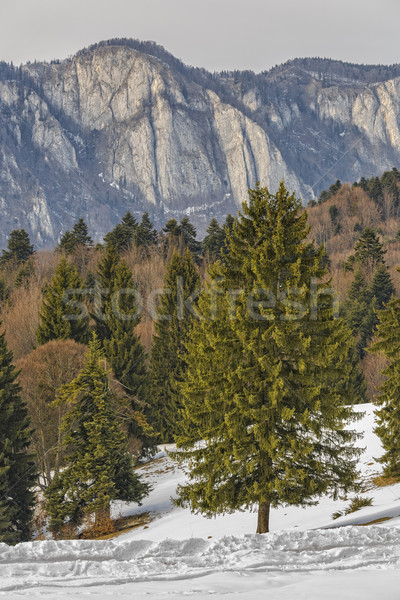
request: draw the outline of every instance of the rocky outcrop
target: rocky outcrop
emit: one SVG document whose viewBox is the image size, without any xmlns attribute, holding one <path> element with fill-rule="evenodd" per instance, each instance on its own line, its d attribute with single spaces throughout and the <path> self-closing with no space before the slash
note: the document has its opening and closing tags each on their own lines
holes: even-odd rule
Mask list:
<svg viewBox="0 0 400 600">
<path fill-rule="evenodd" d="M 247 195 L 247 189 L 259 181 L 274 191 L 281 179 L 306 200 L 337 179 L 354 180 L 362 175 L 371 175 L 400 164 L 400 69 L 357 67 L 331 61 L 296 61 L 257 76 L 249 72 L 212 76 L 204 71 L 187 68 L 159 47 L 120 42 L 96 46 L 64 62 L 30 64 L 18 70 L 0 65 L 0 244 L 4 245 L 7 232 L 16 227 L 26 227 L 38 246 L 54 246 L 62 232 L 81 216 L 87 221 L 94 237 L 100 239 L 128 209 L 139 215 L 146 209 L 159 227 L 169 216 L 189 214 L 202 234 L 211 217 L 223 218 L 229 212 L 236 211 Z"/>
</svg>

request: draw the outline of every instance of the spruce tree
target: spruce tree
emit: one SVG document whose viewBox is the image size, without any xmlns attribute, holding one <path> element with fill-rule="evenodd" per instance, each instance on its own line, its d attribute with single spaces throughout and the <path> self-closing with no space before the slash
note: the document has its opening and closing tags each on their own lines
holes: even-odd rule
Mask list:
<svg viewBox="0 0 400 600">
<path fill-rule="evenodd" d="M 388 360 L 388 364 L 382 373 L 385 378 L 376 401 L 379 408 L 376 412 L 376 427 L 375 432 L 380 439 L 385 452 L 379 460 L 384 466 L 384 473 L 389 476 L 400 478 L 400 299 L 393 299 L 387 304 L 385 309 L 379 312 L 379 323 L 377 329 L 378 340 L 369 350 L 373 353 L 383 353 Z"/>
<path fill-rule="evenodd" d="M 375 231 L 367 226 L 354 246 L 355 252 L 355 260 L 360 263 L 364 263 L 369 260 L 374 266 L 384 262 L 384 257 L 385 251 Z"/>
<path fill-rule="evenodd" d="M 208 292 L 202 295 L 199 306 L 204 319 L 194 322 L 186 355 L 187 367 L 182 388 L 184 415 L 176 458 L 189 466 L 189 483 L 180 486 L 178 503 L 211 516 L 217 513 L 230 512 L 257 504 L 259 508 L 257 532 L 268 532 L 270 507 L 285 503 L 303 505 L 313 502 L 316 495 L 329 492 L 333 497 L 353 487 L 359 450 L 353 447 L 358 435 L 347 426 L 358 418 L 351 405 L 357 400 L 354 383 L 358 368 L 351 359 L 353 350 L 351 333 L 340 319 L 333 319 L 330 298 L 320 299 L 316 313 L 316 300 L 312 294 L 312 279 L 325 276 L 324 250 L 308 242 L 307 213 L 301 210 L 301 202 L 289 194 L 282 183 L 274 196 L 261 187 L 249 191 L 249 203 L 245 203 L 229 237 L 227 261 L 215 264 L 211 271 L 212 280 Z M 318 291 L 323 294 L 324 284 Z"/>
<path fill-rule="evenodd" d="M 64 471 L 60 472 L 46 491 L 46 507 L 51 519 L 50 524 L 52 532 L 59 532 L 65 523 L 79 525 L 86 515 L 96 513 L 96 518 L 109 517 L 111 500 L 119 500 L 140 503 L 149 490 L 148 485 L 142 482 L 134 472 L 134 465 L 127 448 L 127 438 L 118 419 L 115 404 L 116 400 L 109 384 L 109 374 L 104 365 L 99 341 L 95 337 L 90 343 L 85 366 L 80 375 L 68 385 L 62 388 L 57 402 L 70 404 L 70 408 L 62 423 L 62 428 L 65 433 L 63 444 L 66 457 L 66 465 Z"/>
<path fill-rule="evenodd" d="M 149 217 L 148 212 L 145 212 L 142 217 L 141 222 L 136 231 L 136 244 L 140 247 L 146 248 L 147 249 L 152 246 L 157 244 L 158 238 L 157 232 L 152 223 Z"/>
<path fill-rule="evenodd" d="M 146 403 L 148 382 L 145 360 L 145 351 L 135 330 L 141 319 L 140 308 L 136 295 L 136 290 L 131 272 L 124 261 L 120 261 L 118 253 L 114 247 L 110 247 L 106 251 L 98 267 L 97 277 L 98 283 L 97 306 L 93 315 L 96 333 L 115 376 L 130 397 L 133 410 L 138 413 L 142 412 Z M 147 435 L 132 421 L 130 429 L 130 433 L 134 434 L 148 445 Z"/>
<path fill-rule="evenodd" d="M 147 380 L 144 349 L 135 330 L 140 321 L 140 308 L 136 295 L 136 290 L 131 272 L 123 260 L 116 268 L 112 283 L 110 299 L 106 307 L 107 326 L 111 335 L 103 340 L 103 347 L 112 369 L 118 381 L 122 384 L 129 395 L 143 397 L 145 384 Z"/>
<path fill-rule="evenodd" d="M 188 217 L 183 217 L 180 222 L 179 228 L 182 239 L 185 247 L 195 256 L 200 254 L 201 250 L 201 243 L 196 240 L 197 233 L 196 229 L 190 221 Z"/>
<path fill-rule="evenodd" d="M 7 346 L 4 333 L 0 337 L 0 542 L 15 543 L 30 540 L 34 502 L 35 498 L 33 489 L 36 483 L 37 474 L 33 457 L 29 453 L 32 436 L 27 408 L 20 395 L 20 388 L 16 381 L 18 374 L 12 363 L 13 357 Z"/>
<path fill-rule="evenodd" d="M 360 267 L 356 272 L 348 294 L 348 298 L 344 309 L 345 319 L 356 338 L 356 345 L 358 356 L 363 359 L 367 348 L 375 332 L 378 321 L 377 311 L 382 309 L 392 296 L 395 290 L 389 273 L 384 263 L 380 263 L 376 268 L 371 284 L 372 285 L 368 285 Z"/>
<path fill-rule="evenodd" d="M 200 278 L 190 252 L 187 250 L 183 258 L 176 252 L 167 267 L 164 283 L 163 293 L 157 311 L 158 318 L 155 323 L 155 334 L 152 345 L 150 366 L 151 386 L 151 401 L 150 409 L 151 423 L 158 436 L 157 441 L 164 443 L 172 442 L 179 431 L 182 406 L 179 396 L 178 383 L 182 379 L 186 366 L 184 358 L 184 344 L 188 341 L 193 317 L 185 305 L 188 299 L 200 286 Z"/>
<path fill-rule="evenodd" d="M 89 247 L 93 245 L 93 241 L 88 232 L 88 228 L 86 224 L 82 218 L 80 218 L 77 223 L 75 223 L 71 231 L 66 231 L 64 235 L 63 235 L 57 248 L 59 251 L 63 251 L 67 254 L 71 254 L 80 246 Z"/>
<path fill-rule="evenodd" d="M 88 326 L 89 322 L 87 312 L 82 304 L 83 297 L 82 292 L 82 283 L 76 267 L 72 265 L 63 257 L 59 263 L 50 284 L 45 287 L 43 295 L 44 296 L 40 312 L 40 319 L 37 334 L 39 345 L 55 339 L 72 339 L 79 343 L 88 343 Z"/>
<path fill-rule="evenodd" d="M 80 218 L 77 223 L 74 224 L 72 231 L 74 238 L 76 239 L 77 245 L 88 246 L 93 246 L 93 241 L 88 232 L 88 228 L 86 224 L 82 218 Z"/>
<path fill-rule="evenodd" d="M 110 339 L 112 335 L 108 322 L 109 318 L 108 313 L 117 270 L 120 258 L 117 249 L 112 245 L 107 247 L 97 267 L 95 290 L 95 308 L 92 316 L 95 322 L 95 331 L 101 343 L 106 339 Z"/>
<path fill-rule="evenodd" d="M 376 304 L 378 311 L 384 308 L 394 294 L 395 290 L 391 277 L 387 268 L 384 264 L 379 264 L 374 274 L 371 286 L 371 296 L 376 298 Z"/>
<path fill-rule="evenodd" d="M 224 229 L 220 226 L 217 220 L 214 217 L 210 222 L 210 223 L 206 231 L 207 234 L 203 240 L 202 244 L 203 252 L 208 253 L 210 261 L 213 262 L 222 256 L 221 254 L 225 244 L 226 237 Z"/>
<path fill-rule="evenodd" d="M 114 229 L 103 238 L 107 248 L 113 246 L 119 253 L 126 250 L 133 244 L 138 226 L 137 222 L 130 212 L 127 212 L 125 216 L 122 218 L 121 223 L 117 224 Z"/>
<path fill-rule="evenodd" d="M 25 263 L 34 253 L 34 249 L 30 242 L 29 236 L 24 229 L 20 229 L 11 231 L 8 241 L 7 250 L 3 250 L 0 259 L 0 265 L 4 265 L 10 261 L 12 261 L 18 264 Z"/>
</svg>

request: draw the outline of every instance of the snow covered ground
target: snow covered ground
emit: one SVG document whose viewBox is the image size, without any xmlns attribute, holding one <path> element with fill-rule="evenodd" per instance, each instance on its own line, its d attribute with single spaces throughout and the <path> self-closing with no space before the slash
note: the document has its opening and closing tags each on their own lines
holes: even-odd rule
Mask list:
<svg viewBox="0 0 400 600">
<path fill-rule="evenodd" d="M 336 520 L 332 520 L 332 513 L 348 506 L 350 499 L 335 501 L 322 498 L 318 505 L 306 508 L 284 507 L 273 510 L 271 516 L 271 533 L 263 536 L 255 535 L 256 513 L 248 511 L 209 520 L 173 506 L 170 498 L 175 495 L 176 485 L 186 477 L 163 450 L 156 460 L 140 468 L 145 478 L 155 486 L 142 507 L 118 504 L 113 510 L 126 516 L 147 511 L 154 519 L 147 525 L 121 535 L 113 540 L 97 541 L 32 542 L 12 548 L 0 544 L 0 596 L 10 598 L 27 596 L 61 600 L 68 598 L 116 598 L 156 599 L 180 598 L 188 596 L 201 600 L 210 596 L 254 600 L 265 596 L 273 600 L 359 600 L 368 600 L 384 594 L 385 600 L 400 600 L 400 484 L 381 488 L 371 488 L 362 495 L 373 498 L 373 505 Z M 374 460 L 381 452 L 379 441 L 373 433 L 373 406 L 360 407 L 367 415 L 355 426 L 365 433 L 362 445 L 367 447 L 361 461 L 361 468 L 366 481 L 381 468 Z M 376 524 L 361 526 L 382 519 L 387 519 Z"/>
</svg>

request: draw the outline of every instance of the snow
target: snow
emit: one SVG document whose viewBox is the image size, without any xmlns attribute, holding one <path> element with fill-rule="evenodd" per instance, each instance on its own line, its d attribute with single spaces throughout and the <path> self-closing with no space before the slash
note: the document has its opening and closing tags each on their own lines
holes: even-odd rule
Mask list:
<svg viewBox="0 0 400 600">
<path fill-rule="evenodd" d="M 140 527 L 111 540 L 97 541 L 46 541 L 26 543 L 12 548 L 0 543 L 0 597 L 43 597 L 47 599 L 128 597 L 137 599 L 180 598 L 187 596 L 202 600 L 212 595 L 218 598 L 255 600 L 265 596 L 274 600 L 362 600 L 369 600 L 383 594 L 386 600 L 398 600 L 400 593 L 400 484 L 379 488 L 374 487 L 369 479 L 382 469 L 375 459 L 383 452 L 378 439 L 373 433 L 374 414 L 372 404 L 357 408 L 365 412 L 364 418 L 354 426 L 365 435 L 360 445 L 366 447 L 360 466 L 367 490 L 362 495 L 373 498 L 373 505 L 333 521 L 331 513 L 346 508 L 351 498 L 335 501 L 323 497 L 316 506 L 305 508 L 281 507 L 271 512 L 272 533 L 262 536 L 254 534 L 257 515 L 249 510 L 209 520 L 172 505 L 171 498 L 176 492 L 176 485 L 185 480 L 185 474 L 168 456 L 169 446 L 159 452 L 155 460 L 142 465 L 138 471 L 155 487 L 141 507 L 119 503 L 114 506 L 114 512 L 129 515 L 145 512 L 150 513 L 153 520 L 145 527 Z M 375 525 L 359 526 L 383 518 L 387 519 Z"/>
</svg>

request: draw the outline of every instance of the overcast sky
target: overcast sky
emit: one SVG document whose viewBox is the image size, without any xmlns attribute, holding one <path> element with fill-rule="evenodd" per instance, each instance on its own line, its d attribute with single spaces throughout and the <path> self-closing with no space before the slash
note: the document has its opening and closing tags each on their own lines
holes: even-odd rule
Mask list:
<svg viewBox="0 0 400 600">
<path fill-rule="evenodd" d="M 0 60 L 12 61 L 17 64 L 36 59 L 64 58 L 94 42 L 115 37 L 128 37 L 155 41 L 189 64 L 215 70 L 239 68 L 260 71 L 295 57 L 315 56 L 335 58 L 360 63 L 380 63 L 389 64 L 400 62 L 399 24 L 400 20 L 400 0 L 148 0 L 0 0 Z"/>
</svg>

